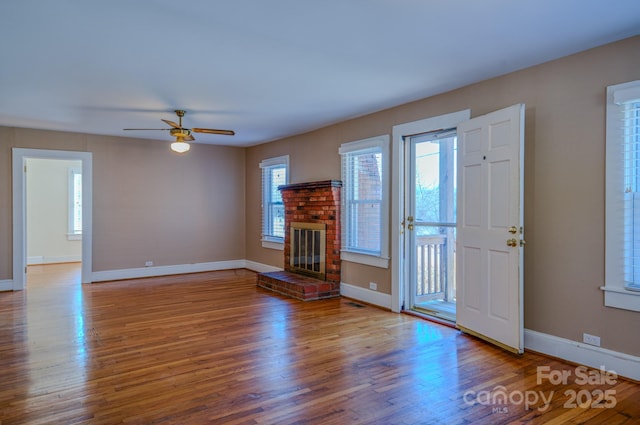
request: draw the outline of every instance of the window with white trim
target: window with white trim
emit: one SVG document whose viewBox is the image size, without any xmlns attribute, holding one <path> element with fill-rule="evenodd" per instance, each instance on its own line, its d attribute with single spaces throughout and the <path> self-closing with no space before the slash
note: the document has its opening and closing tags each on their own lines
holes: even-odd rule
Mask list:
<svg viewBox="0 0 640 425">
<path fill-rule="evenodd" d="M 82 237 L 82 173 L 80 168 L 69 168 L 68 177 L 68 227 L 67 240 L 80 240 Z"/>
<path fill-rule="evenodd" d="M 341 256 L 343 260 L 388 268 L 388 221 L 389 217 L 388 198 L 389 176 L 388 167 L 389 145 L 389 135 L 384 135 L 341 145 L 339 152 L 342 158 L 342 249 Z"/>
<path fill-rule="evenodd" d="M 259 164 L 262 172 L 262 246 L 266 248 L 279 249 L 284 249 L 284 230 L 285 223 L 284 210 L 284 206 L 278 186 L 288 184 L 289 180 L 289 155 L 264 160 Z"/>
<path fill-rule="evenodd" d="M 606 237 L 605 260 L 605 284 L 602 288 L 605 292 L 605 305 L 640 312 L 640 80 L 607 87 L 606 152 Z"/>
</svg>

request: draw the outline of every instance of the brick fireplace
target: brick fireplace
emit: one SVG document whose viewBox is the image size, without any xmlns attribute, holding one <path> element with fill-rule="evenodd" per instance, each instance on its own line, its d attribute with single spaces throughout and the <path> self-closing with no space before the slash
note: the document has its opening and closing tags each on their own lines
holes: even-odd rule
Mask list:
<svg viewBox="0 0 640 425">
<path fill-rule="evenodd" d="M 266 289 L 305 301 L 335 297 L 340 295 L 341 266 L 340 255 L 341 242 L 340 213 L 340 193 L 342 182 L 334 180 L 284 185 L 279 187 L 282 194 L 285 212 L 284 271 L 261 273 L 257 275 L 257 285 Z"/>
</svg>

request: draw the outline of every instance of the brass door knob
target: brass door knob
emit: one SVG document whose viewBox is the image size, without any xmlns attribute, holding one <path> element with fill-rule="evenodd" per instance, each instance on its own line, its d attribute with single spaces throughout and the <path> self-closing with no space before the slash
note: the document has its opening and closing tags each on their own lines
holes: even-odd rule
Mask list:
<svg viewBox="0 0 640 425">
<path fill-rule="evenodd" d="M 509 238 L 506 242 L 507 246 L 514 247 L 516 247 L 518 245 L 518 241 L 514 238 L 510 239 Z"/>
</svg>

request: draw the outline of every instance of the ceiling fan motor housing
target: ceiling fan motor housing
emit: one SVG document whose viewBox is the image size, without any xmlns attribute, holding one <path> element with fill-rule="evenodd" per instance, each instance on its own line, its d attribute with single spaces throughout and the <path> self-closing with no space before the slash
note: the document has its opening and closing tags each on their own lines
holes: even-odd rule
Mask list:
<svg viewBox="0 0 640 425">
<path fill-rule="evenodd" d="M 173 128 L 171 129 L 170 130 L 170 134 L 173 136 L 177 137 L 181 137 L 183 138 L 191 135 L 191 131 L 189 129 L 181 128 Z"/>
</svg>

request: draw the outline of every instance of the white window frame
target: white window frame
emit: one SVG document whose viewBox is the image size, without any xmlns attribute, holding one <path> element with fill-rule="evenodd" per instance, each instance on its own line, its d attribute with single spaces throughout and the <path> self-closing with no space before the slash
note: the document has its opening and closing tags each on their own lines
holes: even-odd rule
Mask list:
<svg viewBox="0 0 640 425">
<path fill-rule="evenodd" d="M 624 271 L 624 257 L 622 253 L 624 249 L 624 222 L 624 201 L 625 183 L 624 179 L 625 159 L 624 150 L 625 136 L 622 126 L 626 106 L 629 102 L 640 99 L 640 80 L 607 87 L 606 138 L 606 199 L 605 206 L 606 210 L 605 227 L 605 285 L 601 287 L 605 296 L 605 306 L 635 311 L 640 311 L 640 291 L 631 288 L 629 284 L 625 282 Z"/>
<path fill-rule="evenodd" d="M 373 266 L 387 269 L 389 266 L 389 150 L 390 136 L 387 134 L 347 143 L 342 144 L 339 149 L 339 153 L 341 156 L 364 151 L 378 150 L 381 154 L 381 178 L 382 182 L 381 207 L 380 244 L 380 252 L 375 253 L 361 252 L 347 247 L 345 235 L 349 232 L 352 226 L 347 216 L 345 205 L 347 201 L 348 188 L 351 183 L 349 179 L 345 174 L 344 165 L 342 168 L 342 179 L 343 183 L 342 196 L 342 239 L 341 260 Z M 344 164 L 344 157 L 341 162 Z"/>
<path fill-rule="evenodd" d="M 262 204 L 261 239 L 262 247 L 265 248 L 280 250 L 284 250 L 284 237 L 279 237 L 271 235 L 265 235 L 264 232 L 268 227 L 267 222 L 268 218 L 266 205 L 270 202 L 269 198 L 271 182 L 265 184 L 265 180 L 271 177 L 269 173 L 271 169 L 284 166 L 285 170 L 285 184 L 289 184 L 289 155 L 288 155 L 266 159 L 260 162 L 262 187 Z"/>
<path fill-rule="evenodd" d="M 68 227 L 67 240 L 82 240 L 82 228 L 77 229 L 75 225 L 75 197 L 76 189 L 75 184 L 77 175 L 82 176 L 82 171 L 80 167 L 70 167 L 68 170 Z M 80 214 L 82 214 L 82 210 L 80 210 Z"/>
</svg>

